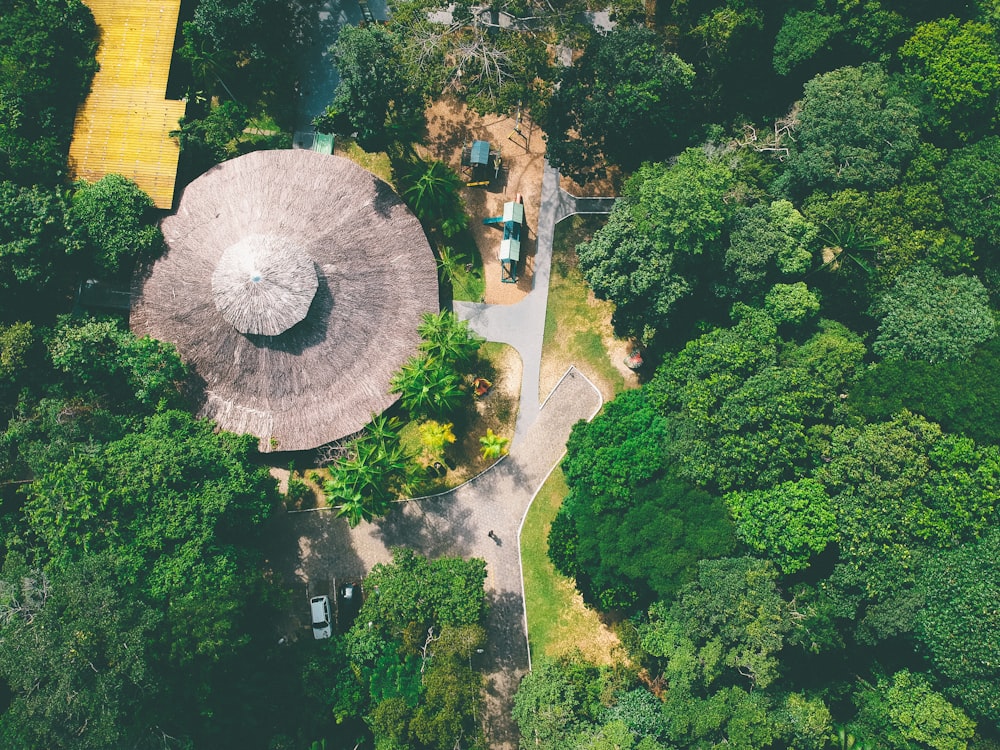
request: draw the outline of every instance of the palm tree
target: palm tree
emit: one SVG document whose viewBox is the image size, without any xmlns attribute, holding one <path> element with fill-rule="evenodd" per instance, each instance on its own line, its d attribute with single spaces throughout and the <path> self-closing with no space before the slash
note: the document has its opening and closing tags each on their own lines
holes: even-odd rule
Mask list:
<svg viewBox="0 0 1000 750">
<path fill-rule="evenodd" d="M 362 439 L 371 439 L 384 444 L 394 442 L 398 442 L 399 438 L 400 420 L 395 417 L 388 417 L 384 414 L 372 415 L 372 419 L 360 437 Z"/>
<path fill-rule="evenodd" d="M 390 392 L 400 394 L 403 407 L 412 415 L 442 416 L 452 412 L 457 406 L 463 394 L 460 383 L 460 378 L 451 366 L 439 359 L 425 353 L 410 358 L 392 378 L 390 382 Z"/>
<path fill-rule="evenodd" d="M 331 469 L 331 478 L 323 486 L 329 502 L 340 505 L 337 514 L 346 518 L 352 529 L 362 521 L 369 521 L 386 515 L 391 508 L 392 502 L 399 494 L 409 490 L 409 463 L 399 443 L 398 433 L 392 432 L 396 425 L 393 419 L 381 419 L 375 428 L 376 432 L 366 431 L 347 445 L 348 457 L 337 462 Z"/>
<path fill-rule="evenodd" d="M 194 23 L 186 21 L 183 25 L 184 44 L 177 51 L 179 56 L 189 62 L 194 81 L 206 88 L 210 88 L 213 81 L 217 81 L 232 99 L 237 99 L 221 77 L 228 54 L 213 47 L 210 41 L 203 37 Z"/>
<path fill-rule="evenodd" d="M 845 726 L 839 726 L 837 729 L 837 739 L 836 746 L 837 750 L 868 750 L 868 746 L 864 743 L 858 742 L 854 735 L 849 732 Z"/>
<path fill-rule="evenodd" d="M 819 268 L 834 270 L 844 269 L 845 261 L 849 261 L 864 273 L 867 278 L 873 278 L 877 273 L 873 256 L 879 244 L 877 239 L 861 234 L 853 223 L 840 228 L 824 223 L 825 233 L 819 237 L 824 242 L 823 265 Z"/>
<path fill-rule="evenodd" d="M 461 364 L 471 361 L 485 340 L 470 330 L 468 321 L 461 320 L 454 313 L 443 311 L 436 314 L 425 313 L 417 329 L 422 341 L 419 348 L 429 356 L 453 364 Z"/>
<path fill-rule="evenodd" d="M 403 192 L 403 197 L 420 220 L 429 230 L 439 225 L 444 236 L 451 237 L 457 234 L 468 226 L 468 217 L 464 209 L 464 203 L 459 192 L 463 185 L 461 178 L 443 162 L 438 160 L 430 162 L 415 160 L 405 180 L 410 185 Z"/>
<path fill-rule="evenodd" d="M 487 460 L 498 459 L 507 452 L 507 448 L 511 439 L 495 434 L 492 429 L 488 429 L 486 435 L 480 438 L 482 457 Z"/>
<path fill-rule="evenodd" d="M 375 517 L 369 513 L 365 499 L 360 493 L 356 493 L 347 498 L 339 498 L 341 503 L 336 512 L 336 516 L 345 518 L 351 528 L 355 528 L 363 521 L 370 521 Z"/>
</svg>

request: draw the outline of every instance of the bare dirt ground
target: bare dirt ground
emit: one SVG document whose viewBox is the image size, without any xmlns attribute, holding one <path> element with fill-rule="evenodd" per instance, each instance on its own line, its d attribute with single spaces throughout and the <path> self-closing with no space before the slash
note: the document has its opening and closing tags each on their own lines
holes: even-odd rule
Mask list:
<svg viewBox="0 0 1000 750">
<path fill-rule="evenodd" d="M 612 165 L 606 168 L 607 175 L 602 178 L 589 180 L 584 184 L 579 183 L 564 175 L 560 175 L 560 187 L 576 197 L 595 197 L 620 196 L 624 179 L 620 169 Z"/>
<path fill-rule="evenodd" d="M 428 133 L 424 154 L 444 161 L 467 180 L 469 175 L 463 172 L 460 164 L 462 148 L 475 140 L 488 140 L 493 151 L 500 151 L 506 176 L 486 187 L 464 188 L 463 195 L 470 218 L 470 227 L 483 260 L 486 283 L 484 301 L 493 304 L 513 304 L 523 299 L 532 288 L 534 272 L 533 265 L 537 237 L 536 232 L 541 191 L 545 146 L 542 130 L 525 115 L 519 127 L 524 138 L 512 134 L 516 123 L 515 116 L 479 116 L 455 99 L 436 101 L 427 111 Z M 522 261 L 517 284 L 501 283 L 497 252 L 501 237 L 497 227 L 483 225 L 482 219 L 501 215 L 505 202 L 514 200 L 518 193 L 522 196 L 525 207 L 526 234 L 522 236 Z"/>
</svg>

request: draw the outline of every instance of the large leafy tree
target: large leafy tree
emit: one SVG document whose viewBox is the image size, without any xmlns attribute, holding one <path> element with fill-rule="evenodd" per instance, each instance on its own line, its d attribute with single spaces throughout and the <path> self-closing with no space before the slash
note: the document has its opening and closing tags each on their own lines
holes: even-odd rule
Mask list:
<svg viewBox="0 0 1000 750">
<path fill-rule="evenodd" d="M 70 231 L 71 222 L 65 197 L 60 190 L 38 186 L 20 187 L 11 182 L 0 182 L 0 316 L 22 315 L 21 304 L 28 303 L 30 309 L 38 307 L 37 296 L 65 293 L 70 273 L 79 256 L 80 244 Z M 46 305 L 52 300 L 48 296 Z"/>
<path fill-rule="evenodd" d="M 643 390 L 625 392 L 608 404 L 603 412 L 589 423 L 582 422 L 575 425 L 567 443 L 567 456 L 563 464 L 563 470 L 571 488 L 599 502 L 598 511 L 626 508 L 636 489 L 658 477 L 663 471 L 666 464 L 662 446 L 666 438 L 666 423 L 650 404 Z"/>
<path fill-rule="evenodd" d="M 645 27 L 621 25 L 606 36 L 595 36 L 578 62 L 562 71 L 558 87 L 549 104 L 546 129 L 550 136 L 548 158 L 566 174 L 581 180 L 602 171 L 601 165 L 606 160 L 631 170 L 643 162 L 666 158 L 686 141 L 683 114 L 689 105 L 694 70 L 666 47 L 658 35 Z"/>
<path fill-rule="evenodd" d="M 752 548 L 768 557 L 785 573 L 792 573 L 806 568 L 813 556 L 824 551 L 837 537 L 836 517 L 823 485 L 812 479 L 804 479 L 798 482 L 785 483 L 776 487 L 752 492 L 735 492 L 726 496 L 725 500 L 733 516 L 737 534 Z"/>
<path fill-rule="evenodd" d="M 873 351 L 886 359 L 921 360 L 931 362 L 968 359 L 977 346 L 993 338 L 996 330 L 987 291 L 977 277 L 963 275 L 947 277 L 929 266 L 916 266 L 900 274 L 891 288 L 875 302 L 872 310 L 879 319 L 878 334 L 873 344 Z"/>
<path fill-rule="evenodd" d="M 900 50 L 901 57 L 908 63 L 928 92 L 938 111 L 939 126 L 949 135 L 957 135 L 964 140 L 976 132 L 982 132 L 984 124 L 994 115 L 1000 84 L 1000 45 L 997 41 L 996 28 L 989 24 L 973 21 L 963 22 L 953 16 L 921 24 Z"/>
<path fill-rule="evenodd" d="M 579 740 L 593 735 L 595 718 L 588 689 L 600 681 L 597 668 L 563 660 L 539 659 L 522 681 L 514 698 L 513 716 L 520 730 L 522 749 L 537 748 L 541 750 L 561 750 L 576 747 Z"/>
<path fill-rule="evenodd" d="M 583 274 L 597 296 L 615 303 L 614 321 L 618 331 L 651 340 L 659 330 L 668 328 L 680 305 L 697 290 L 719 254 L 721 237 L 732 210 L 731 192 L 735 189 L 735 179 L 727 166 L 699 149 L 687 149 L 672 163 L 646 164 L 635 173 L 626 187 L 626 200 L 616 204 L 608 223 L 577 249 Z"/>
<path fill-rule="evenodd" d="M 1000 596 L 1000 582 L 996 562 L 1000 555 L 1000 534 L 991 529 L 979 541 L 939 553 L 927 561 L 920 574 L 919 584 L 923 594 L 923 604 L 917 614 L 916 636 L 922 648 L 941 677 L 947 694 L 974 715 L 988 719 L 995 726 L 1000 725 L 1000 616 L 995 604 Z"/>
<path fill-rule="evenodd" d="M 682 477 L 699 485 L 723 492 L 764 488 L 801 476 L 817 464 L 825 443 L 820 425 L 831 416 L 844 383 L 864 355 L 864 346 L 843 327 L 827 325 L 800 347 L 780 340 L 774 320 L 764 312 L 743 307 L 733 328 L 719 328 L 689 342 L 680 352 L 667 356 L 648 387 L 650 399 L 666 417 L 668 426 L 666 453 L 671 464 Z"/>
<path fill-rule="evenodd" d="M 649 607 L 649 622 L 640 627 L 639 633 L 644 651 L 660 660 L 665 676 L 672 687 L 710 686 L 727 675 L 741 678 L 744 686 L 766 688 L 778 678 L 780 671 L 778 655 L 795 623 L 794 611 L 777 588 L 777 571 L 770 562 L 746 558 L 724 558 L 717 560 L 704 560 L 699 563 L 696 580 L 684 587 L 672 603 L 658 602 Z"/>
<path fill-rule="evenodd" d="M 834 430 L 829 462 L 815 473 L 830 495 L 836 516 L 842 560 L 859 574 L 868 592 L 873 595 L 893 588 L 911 576 L 920 549 L 946 549 L 975 538 L 995 522 L 1000 484 L 1000 453 L 994 446 L 978 447 L 970 439 L 942 433 L 939 426 L 905 411 L 891 421 L 854 428 L 838 428 Z M 896 574 L 888 578 L 883 575 L 886 568 L 895 567 Z"/>
<path fill-rule="evenodd" d="M 66 160 L 77 106 L 82 102 L 97 66 L 94 57 L 97 41 L 97 30 L 90 10 L 80 0 L 4 0 L 0 5 L 0 180 L 13 180 L 23 184 L 59 182 L 65 173 Z"/>
<path fill-rule="evenodd" d="M 573 545 L 561 554 L 570 558 L 579 588 L 587 601 L 596 603 L 603 609 L 629 609 L 647 602 L 655 596 L 670 596 L 692 577 L 697 561 L 730 553 L 735 547 L 732 528 L 724 505 L 719 499 L 680 480 L 668 477 L 633 489 L 627 503 L 612 507 L 608 498 L 575 492 L 566 502 L 562 511 L 571 520 L 573 533 L 560 539 L 550 535 L 550 554 L 560 555 L 559 543 Z"/>
<path fill-rule="evenodd" d="M 730 236 L 730 245 L 725 254 L 725 267 L 732 275 L 735 291 L 752 299 L 759 298 L 771 282 L 801 277 L 812 266 L 814 246 L 820 229 L 800 214 L 789 201 L 762 202 L 736 211 Z"/>
<path fill-rule="evenodd" d="M 152 200 L 130 179 L 112 173 L 92 184 L 84 183 L 78 186 L 71 204 L 71 214 L 81 230 L 98 269 L 109 275 L 127 277 L 136 259 L 150 257 L 162 247 L 162 236 L 156 224 Z"/>
<path fill-rule="evenodd" d="M 370 717 L 380 746 L 450 750 L 461 737 L 476 738 L 481 733 L 475 717 L 481 713 L 481 676 L 471 668 L 472 659 L 486 639 L 481 623 L 485 613 L 484 585 L 486 570 L 484 560 L 446 557 L 431 561 L 407 549 L 394 548 L 392 564 L 376 564 L 364 582 L 369 593 L 347 638 L 347 649 L 354 672 L 370 702 Z"/>
<path fill-rule="evenodd" d="M 316 11 L 319 5 L 311 0 L 299 3 L 287 3 L 280 0 L 199 0 L 190 21 L 183 23 L 184 44 L 180 51 L 181 56 L 190 61 L 199 83 L 209 95 L 223 94 L 247 103 L 261 101 L 282 106 L 272 107 L 274 115 L 290 114 L 298 70 L 298 56 L 303 44 L 308 44 L 312 31 L 316 26 Z"/>
<path fill-rule="evenodd" d="M 38 747 L 95 749 L 133 745 L 150 731 L 155 697 L 162 693 L 160 678 L 151 667 L 156 630 L 163 614 L 141 602 L 131 581 L 133 574 L 111 553 L 90 554 L 47 573 L 8 559 L 0 587 L 0 671 L 15 696 L 0 721 L 0 737 L 6 747 Z"/>
<path fill-rule="evenodd" d="M 587 600 L 599 603 L 604 609 L 629 607 L 650 600 L 652 594 L 668 597 L 692 576 L 697 559 L 724 555 L 733 548 L 732 530 L 721 501 L 674 478 L 662 478 L 666 464 L 663 446 L 666 435 L 666 423 L 647 401 L 642 390 L 624 393 L 609 404 L 603 413 L 591 422 L 576 424 L 568 442 L 564 469 L 570 490 L 549 537 L 550 556 L 564 573 L 574 575 Z"/>
<path fill-rule="evenodd" d="M 485 613 L 485 601 L 482 589 L 485 578 L 485 563 L 477 558 L 467 561 L 456 558 L 444 558 L 429 560 L 407 549 L 393 549 L 393 564 L 376 564 L 366 579 L 368 589 L 379 593 L 367 598 L 359 616 L 355 629 L 367 629 L 367 622 L 375 622 L 374 629 L 400 638 L 406 630 L 416 625 L 422 639 L 429 626 L 462 626 L 480 623 Z"/>
<path fill-rule="evenodd" d="M 934 362 L 901 360 L 885 361 L 867 369 L 850 390 L 846 405 L 870 421 L 886 421 L 904 409 L 920 414 L 942 426 L 946 431 L 962 434 L 980 443 L 1000 444 L 1000 340 L 995 338 L 974 352 L 970 360 L 954 360 Z"/>
<path fill-rule="evenodd" d="M 781 75 L 787 75 L 823 52 L 829 52 L 837 36 L 843 30 L 841 22 L 835 15 L 815 10 L 805 10 L 793 9 L 786 13 L 775 40 L 773 55 L 773 66 L 775 71 Z"/>
<path fill-rule="evenodd" d="M 249 112 L 245 106 L 235 101 L 225 100 L 215 106 L 211 106 L 203 117 L 181 117 L 178 131 L 172 131 L 171 136 L 176 137 L 182 151 L 190 163 L 193 170 L 200 172 L 239 154 L 240 140 L 249 120 Z"/>
<path fill-rule="evenodd" d="M 178 388 L 189 374 L 173 345 L 146 337 L 136 337 L 113 319 L 78 319 L 63 317 L 48 340 L 49 355 L 55 368 L 66 374 L 81 390 L 85 388 L 113 403 L 130 404 L 133 400 L 150 409 L 159 405 L 177 406 L 182 401 Z"/>
<path fill-rule="evenodd" d="M 531 111 L 545 101 L 550 88 L 551 73 L 550 56 L 546 43 L 567 26 L 573 27 L 573 15 L 582 7 L 577 0 L 557 0 L 551 4 L 535 0 L 517 0 L 488 8 L 467 0 L 451 3 L 440 0 L 396 0 L 388 24 L 401 40 L 405 75 L 433 96 L 453 94 L 479 114 L 505 114 L 521 106 Z"/>
<path fill-rule="evenodd" d="M 972 234 L 958 223 L 946 206 L 952 199 L 939 186 L 947 158 L 945 151 L 925 143 L 921 145 L 899 183 L 883 190 L 867 193 L 851 188 L 830 193 L 817 192 L 809 197 L 802 208 L 806 216 L 820 227 L 820 237 L 829 249 L 824 251 L 825 270 L 845 276 L 852 271 L 862 270 L 868 278 L 852 280 L 859 289 L 866 280 L 875 285 L 887 285 L 902 271 L 920 262 L 950 273 L 972 269 L 976 260 L 973 242 L 967 237 L 956 233 L 952 224 L 967 234 Z M 956 185 L 962 184 L 966 178 L 963 173 Z M 980 178 L 988 179 L 985 169 Z"/>
<path fill-rule="evenodd" d="M 856 58 L 860 55 L 867 59 L 884 59 L 887 49 L 895 49 L 906 35 L 913 30 L 915 16 L 918 20 L 927 12 L 920 4 L 877 0 L 831 0 L 826 2 L 799 4 L 800 8 L 811 6 L 808 10 L 794 9 L 786 11 L 776 38 L 773 53 L 773 67 L 781 76 L 828 70 L 845 57 Z"/>
<path fill-rule="evenodd" d="M 961 709 L 954 706 L 941 694 L 933 689 L 926 676 L 903 669 L 888 677 L 882 676 L 875 686 L 865 685 L 858 693 L 854 701 L 859 707 L 857 722 L 862 736 L 878 738 L 885 747 L 897 750 L 909 750 L 914 747 L 928 747 L 937 750 L 966 750 L 974 734 L 976 725 Z"/>
<path fill-rule="evenodd" d="M 347 25 L 342 28 L 335 44 L 331 50 L 340 78 L 334 98 L 319 124 L 348 134 L 356 131 L 359 143 L 368 150 L 382 150 L 399 139 L 407 145 L 418 135 L 423 125 L 423 95 L 407 75 L 402 63 L 400 43 L 393 31 L 380 25 L 358 27 Z"/>
<path fill-rule="evenodd" d="M 883 189 L 896 183 L 903 168 L 917 150 L 919 118 L 918 110 L 902 95 L 894 92 L 892 82 L 885 70 L 878 65 L 866 64 L 859 67 L 847 67 L 819 75 L 806 83 L 793 147 L 788 162 L 788 174 L 793 188 L 806 193 L 817 188 L 838 189 L 849 187 Z"/>
<path fill-rule="evenodd" d="M 14 383 L 24 374 L 29 364 L 29 355 L 35 343 L 35 333 L 32 324 L 27 322 L 19 322 L 8 326 L 0 326 L 0 383 Z"/>
<path fill-rule="evenodd" d="M 941 189 L 949 217 L 957 229 L 976 239 L 988 241 L 992 245 L 1000 244 L 1000 199 L 997 194 L 1000 187 L 1000 137 L 989 136 L 968 146 L 953 151 L 940 175 Z"/>
<path fill-rule="evenodd" d="M 114 582 L 98 575 L 95 592 L 113 585 L 106 596 L 120 608 L 121 625 L 108 610 L 106 631 L 81 619 L 76 631 L 55 630 L 52 647 L 74 648 L 73 639 L 85 638 L 89 629 L 95 633 L 93 659 L 114 660 L 114 649 L 127 647 L 140 634 L 146 650 L 128 651 L 134 662 L 94 663 L 100 674 L 115 679 L 116 667 L 145 673 L 141 685 L 161 683 L 169 701 L 156 692 L 141 692 L 118 679 L 122 698 L 107 710 L 131 713 L 132 700 L 142 705 L 138 717 L 154 715 L 165 733 L 178 737 L 200 737 L 209 745 L 228 734 L 245 732 L 239 728 L 241 710 L 231 700 L 232 689 L 222 677 L 238 669 L 253 635 L 262 631 L 253 615 L 263 614 L 260 552 L 252 548 L 260 524 L 267 518 L 277 499 L 276 484 L 263 467 L 253 467 L 254 441 L 249 437 L 215 432 L 211 423 L 197 421 L 184 412 L 167 411 L 151 416 L 123 437 L 104 444 L 79 445 L 63 463 L 49 463 L 24 490 L 24 523 L 18 535 L 8 540 L 21 554 L 54 581 L 92 555 L 113 561 Z M 199 718 L 205 710 L 215 713 L 216 722 L 210 728 Z M 124 646 L 114 641 L 120 627 Z"/>
</svg>

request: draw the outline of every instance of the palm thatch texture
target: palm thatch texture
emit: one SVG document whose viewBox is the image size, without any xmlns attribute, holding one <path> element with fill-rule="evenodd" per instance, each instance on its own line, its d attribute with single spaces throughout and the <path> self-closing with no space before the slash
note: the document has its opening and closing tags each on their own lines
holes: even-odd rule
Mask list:
<svg viewBox="0 0 1000 750">
<path fill-rule="evenodd" d="M 257 435 L 262 451 L 309 449 L 354 433 L 398 398 L 389 393 L 391 375 L 418 349 L 421 315 L 438 310 L 436 262 L 419 223 L 389 186 L 346 159 L 303 150 L 254 152 L 215 167 L 187 186 L 176 213 L 161 224 L 168 251 L 134 280 L 131 326 L 135 332 L 172 342 L 205 384 L 205 398 L 199 413 L 215 420 L 223 429 Z"/>
<path fill-rule="evenodd" d="M 255 234 L 245 237 L 224 252 L 212 276 L 214 303 L 223 316 L 239 333 L 272 336 L 279 335 L 306 318 L 319 284 L 315 265 L 309 257 L 282 237 Z"/>
</svg>

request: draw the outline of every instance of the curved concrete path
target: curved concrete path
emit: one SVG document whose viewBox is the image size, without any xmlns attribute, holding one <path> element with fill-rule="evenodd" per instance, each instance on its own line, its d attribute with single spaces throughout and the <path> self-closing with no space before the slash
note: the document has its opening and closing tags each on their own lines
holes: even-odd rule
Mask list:
<svg viewBox="0 0 1000 750">
<path fill-rule="evenodd" d="M 517 732 L 511 717 L 512 699 L 521 677 L 529 666 L 519 544 L 521 522 L 538 490 L 563 457 L 569 432 L 577 421 L 591 419 L 603 405 L 598 389 L 575 368 L 570 368 L 538 411 L 537 419 L 509 455 L 488 471 L 456 489 L 442 495 L 406 502 L 386 519 L 352 529 L 330 512 L 306 512 L 286 515 L 287 532 L 297 539 L 296 577 L 316 591 L 336 580 L 361 579 L 376 563 L 391 561 L 391 548 L 401 545 L 433 558 L 448 555 L 483 558 L 487 564 L 486 592 L 489 605 L 486 654 L 487 694 L 486 733 L 490 748 L 513 750 L 517 747 Z M 492 529 L 498 541 L 487 535 Z"/>
<path fill-rule="evenodd" d="M 559 187 L 559 172 L 546 161 L 544 166 L 534 262 L 534 277 L 533 288 L 521 302 L 510 305 L 496 305 L 456 301 L 453 308 L 457 316 L 470 322 L 470 327 L 488 340 L 509 344 L 519 351 L 522 361 L 522 378 L 520 402 L 513 443 L 517 445 L 526 438 L 528 431 L 539 415 L 540 368 L 551 265 L 553 237 L 556 223 L 575 214 L 607 214 L 611 212 L 616 198 L 577 198 Z"/>
<path fill-rule="evenodd" d="M 330 512 L 287 513 L 287 532 L 296 540 L 277 540 L 297 550 L 294 575 L 311 590 L 320 591 L 338 581 L 362 578 L 376 563 L 391 561 L 391 547 L 405 546 L 432 558 L 447 555 L 482 558 L 487 562 L 488 636 L 484 668 L 487 678 L 485 730 L 490 748 L 516 750 L 517 732 L 511 716 L 512 700 L 522 675 L 530 666 L 520 558 L 519 532 L 527 509 L 547 477 L 562 459 L 571 427 L 579 420 L 590 420 L 602 406 L 600 391 L 580 372 L 571 367 L 543 403 L 539 404 L 540 369 L 554 230 L 556 223 L 576 213 L 610 214 L 614 198 L 577 198 L 559 188 L 559 173 L 545 162 L 538 224 L 533 289 L 521 302 L 509 306 L 454 302 L 454 311 L 489 341 L 505 342 L 518 350 L 522 360 L 521 399 L 510 456 L 463 486 L 442 495 L 410 501 L 386 519 L 352 529 Z M 487 535 L 492 529 L 497 541 Z"/>
</svg>

